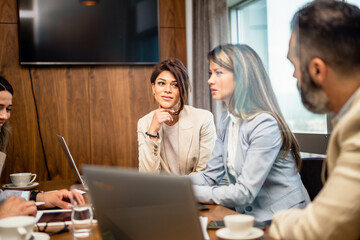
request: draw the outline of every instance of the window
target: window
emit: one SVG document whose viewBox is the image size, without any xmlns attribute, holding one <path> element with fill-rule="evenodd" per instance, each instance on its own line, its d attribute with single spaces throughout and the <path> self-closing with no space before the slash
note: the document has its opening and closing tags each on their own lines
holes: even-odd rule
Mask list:
<svg viewBox="0 0 360 240">
<path fill-rule="evenodd" d="M 332 129 L 328 129 L 328 120 L 326 115 L 313 114 L 304 107 L 301 101 L 301 98 L 296 86 L 296 79 L 292 77 L 294 68 L 287 58 L 288 45 L 291 33 L 290 22 L 295 12 L 311 0 L 298 0 L 294 1 L 284 0 L 228 0 L 230 21 L 230 33 L 232 44 L 241 43 L 246 44 L 253 48 L 259 55 L 263 61 L 270 78 L 282 112 L 286 121 L 291 129 L 296 135 L 301 147 L 301 151 L 320 154 L 325 154 L 328 140 L 329 133 Z M 359 2 L 360 0 L 354 0 Z"/>
<path fill-rule="evenodd" d="M 345 0 L 345 2 L 356 5 L 358 7 L 360 7 L 360 0 Z"/>
<path fill-rule="evenodd" d="M 282 112 L 290 128 L 295 132 L 318 133 L 327 133 L 327 120 L 326 115 L 322 115 L 314 114 L 305 109 L 301 102 L 301 99 L 296 86 L 296 81 L 292 76 L 294 69 L 292 65 L 287 59 L 288 43 L 291 34 L 290 23 L 292 17 L 298 8 L 310 1 L 308 0 L 298 0 L 294 1 L 282 0 L 271 1 L 263 0 L 254 0 L 252 1 L 245 1 L 231 8 L 230 13 L 231 37 L 232 43 L 243 43 L 247 44 L 255 50 L 262 59 L 269 75 Z"/>
</svg>

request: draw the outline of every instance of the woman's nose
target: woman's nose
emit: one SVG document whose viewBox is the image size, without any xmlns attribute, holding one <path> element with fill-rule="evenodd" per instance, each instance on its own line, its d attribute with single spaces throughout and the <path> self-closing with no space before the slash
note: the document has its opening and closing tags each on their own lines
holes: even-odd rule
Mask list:
<svg viewBox="0 0 360 240">
<path fill-rule="evenodd" d="M 208 80 L 208 84 L 211 85 L 215 83 L 215 81 L 213 77 L 213 75 L 211 75 Z"/>
<path fill-rule="evenodd" d="M 4 120 L 8 120 L 9 116 L 7 113 L 6 109 L 2 110 L 0 110 L 0 119 Z"/>
<path fill-rule="evenodd" d="M 166 93 L 167 92 L 171 92 L 171 85 L 166 85 L 165 88 Z"/>
</svg>

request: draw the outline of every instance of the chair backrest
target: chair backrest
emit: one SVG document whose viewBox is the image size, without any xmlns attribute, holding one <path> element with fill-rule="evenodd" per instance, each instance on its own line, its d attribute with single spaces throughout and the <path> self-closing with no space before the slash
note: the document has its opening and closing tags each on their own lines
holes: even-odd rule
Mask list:
<svg viewBox="0 0 360 240">
<path fill-rule="evenodd" d="M 309 194 L 311 200 L 313 200 L 320 191 L 322 189 L 323 185 L 321 178 L 322 165 L 323 165 L 324 158 L 303 158 L 302 161 L 302 166 L 300 172 L 301 178 L 303 183 Z"/>
<path fill-rule="evenodd" d="M 330 136 L 330 134 L 322 134 L 298 133 L 294 133 L 295 136 L 299 144 L 300 150 L 300 152 L 308 153 L 321 154 L 326 155 L 328 143 Z"/>
</svg>

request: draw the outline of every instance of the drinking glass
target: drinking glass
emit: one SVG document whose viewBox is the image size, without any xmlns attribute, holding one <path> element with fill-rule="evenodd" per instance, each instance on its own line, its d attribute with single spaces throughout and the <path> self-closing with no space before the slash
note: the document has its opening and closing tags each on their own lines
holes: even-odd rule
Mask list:
<svg viewBox="0 0 360 240">
<path fill-rule="evenodd" d="M 76 238 L 89 237 L 92 233 L 92 229 L 93 211 L 91 202 L 89 192 L 87 187 L 81 184 L 80 184 L 70 186 L 71 197 L 72 211 L 71 219 L 72 221 L 73 236 Z"/>
</svg>

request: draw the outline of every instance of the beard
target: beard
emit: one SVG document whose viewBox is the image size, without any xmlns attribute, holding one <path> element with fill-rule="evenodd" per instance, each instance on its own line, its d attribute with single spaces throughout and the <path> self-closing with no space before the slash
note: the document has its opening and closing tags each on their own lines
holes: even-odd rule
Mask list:
<svg viewBox="0 0 360 240">
<path fill-rule="evenodd" d="M 302 69 L 302 84 L 300 85 L 298 80 L 297 85 L 297 87 L 300 93 L 303 105 L 305 106 L 305 108 L 314 113 L 323 114 L 331 112 L 329 109 L 329 101 L 327 96 L 321 88 L 315 84 L 315 83 L 311 77 L 307 69 Z"/>
</svg>

